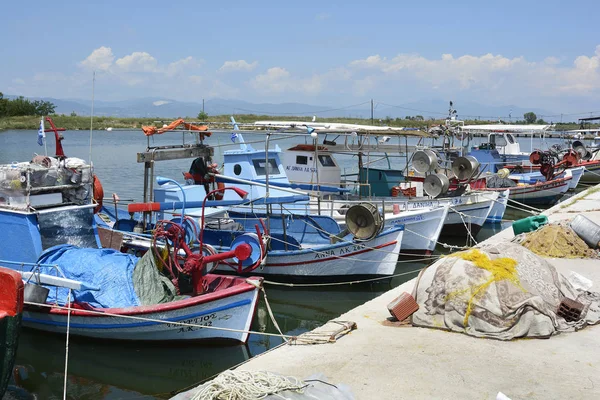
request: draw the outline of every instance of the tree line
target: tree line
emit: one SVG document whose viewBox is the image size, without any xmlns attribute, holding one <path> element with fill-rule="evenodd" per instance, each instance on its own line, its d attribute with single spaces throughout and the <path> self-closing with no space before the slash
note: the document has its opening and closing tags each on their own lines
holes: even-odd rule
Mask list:
<svg viewBox="0 0 600 400">
<path fill-rule="evenodd" d="M 4 117 L 21 116 L 46 116 L 54 113 L 56 107 L 52 102 L 39 100 L 31 100 L 27 99 L 22 96 L 12 99 L 4 98 L 3 92 L 0 92 L 0 118 Z"/>
</svg>

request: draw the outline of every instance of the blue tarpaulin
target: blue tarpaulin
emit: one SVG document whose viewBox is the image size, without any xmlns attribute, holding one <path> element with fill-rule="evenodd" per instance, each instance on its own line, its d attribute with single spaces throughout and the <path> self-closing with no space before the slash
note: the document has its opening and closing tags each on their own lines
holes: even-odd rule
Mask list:
<svg viewBox="0 0 600 400">
<path fill-rule="evenodd" d="M 72 245 L 59 245 L 50 248 L 43 252 L 38 259 L 38 263 L 58 265 L 67 278 L 83 282 L 89 285 L 99 287 L 100 291 L 72 291 L 75 301 L 87 303 L 94 307 L 101 308 L 118 308 L 141 305 L 134 289 L 133 278 L 133 273 L 139 258 L 129 254 L 124 254 L 112 249 L 79 248 Z M 69 289 L 50 287 L 48 302 L 65 306 Z M 56 270 L 50 267 L 41 267 L 39 272 L 56 276 Z"/>
</svg>

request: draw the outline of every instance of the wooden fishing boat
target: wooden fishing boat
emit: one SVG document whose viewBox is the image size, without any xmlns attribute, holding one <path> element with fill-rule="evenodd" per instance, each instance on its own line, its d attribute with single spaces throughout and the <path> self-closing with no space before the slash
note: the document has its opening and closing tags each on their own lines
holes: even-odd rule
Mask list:
<svg viewBox="0 0 600 400">
<path fill-rule="evenodd" d="M 12 270 L 0 266 L 0 331 L 2 339 L 0 343 L 0 399 L 4 394 L 13 370 L 13 366 L 16 355 L 22 317 L 24 297 L 24 285 L 20 274 Z"/>
<path fill-rule="evenodd" d="M 217 340 L 246 342 L 262 282 L 261 278 L 238 278 L 207 273 L 206 265 L 234 257 L 238 264 L 249 258 L 259 259 L 251 240 L 234 243 L 227 253 L 217 254 L 194 253 L 187 245 L 184 229 L 178 223 L 168 222 L 158 227 L 151 238 L 146 240 L 148 253 L 142 254 L 121 241 L 106 241 L 106 235 L 100 238 L 95 219 L 101 197 L 91 166 L 80 160 L 67 158 L 61 150 L 61 156 L 37 158 L 30 162 L 0 165 L 0 264 L 20 272 L 38 292 L 33 305 L 27 304 L 23 313 L 23 326 L 50 332 L 63 333 L 68 330 L 72 335 L 114 340 L 158 341 Z"/>
<path fill-rule="evenodd" d="M 524 204 L 530 205 L 547 206 L 552 205 L 559 201 L 569 189 L 572 176 L 566 177 L 543 182 L 539 182 L 535 184 L 520 184 L 507 188 L 488 188 L 485 190 L 492 192 L 501 192 L 509 189 L 509 200 L 514 200 Z"/>
</svg>

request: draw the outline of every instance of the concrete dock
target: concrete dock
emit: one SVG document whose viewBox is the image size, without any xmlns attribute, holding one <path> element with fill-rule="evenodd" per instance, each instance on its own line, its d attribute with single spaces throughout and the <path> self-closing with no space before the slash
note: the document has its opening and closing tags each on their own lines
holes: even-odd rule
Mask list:
<svg viewBox="0 0 600 400">
<path fill-rule="evenodd" d="M 495 399 L 499 391 L 512 399 L 600 399 L 600 326 L 591 326 L 577 332 L 559 334 L 547 339 L 527 339 L 508 341 L 475 338 L 464 334 L 432 329 L 414 327 L 409 324 L 390 323 L 386 305 L 403 292 L 412 292 L 416 280 L 412 280 L 340 316 L 337 321 L 356 321 L 358 328 L 334 343 L 314 345 L 285 345 L 260 355 L 239 367 L 242 370 L 266 370 L 303 379 L 315 373 L 324 373 L 330 382 L 348 384 L 357 399 Z M 595 222 L 600 223 L 600 191 L 599 186 L 588 190 L 544 212 L 552 222 L 572 218 L 578 213 L 582 213 Z M 594 284 L 590 291 L 600 291 L 600 260 L 548 259 L 563 275 L 574 271 L 592 280 Z M 514 235 L 511 227 L 488 239 L 486 243 L 510 239 Z"/>
</svg>

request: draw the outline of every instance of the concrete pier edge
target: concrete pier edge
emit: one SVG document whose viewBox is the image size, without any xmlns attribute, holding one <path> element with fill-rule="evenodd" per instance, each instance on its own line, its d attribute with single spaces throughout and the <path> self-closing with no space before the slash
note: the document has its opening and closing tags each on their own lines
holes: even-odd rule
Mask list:
<svg viewBox="0 0 600 400">
<path fill-rule="evenodd" d="M 254 371 L 265 370 L 302 379 L 317 373 L 324 373 L 330 382 L 348 384 L 357 399 L 495 399 L 499 391 L 512 399 L 585 399 L 600 398 L 600 326 L 590 326 L 578 332 L 558 334 L 549 339 L 526 339 L 507 341 L 474 338 L 461 333 L 408 326 L 391 326 L 384 322 L 390 316 L 385 305 L 403 292 L 413 292 L 415 278 L 347 312 L 335 320 L 356 321 L 358 328 L 332 344 L 306 345 L 283 345 L 261 354 L 240 365 L 237 369 Z M 551 222 L 572 218 L 580 212 L 600 225 L 600 185 L 596 185 L 545 211 Z M 600 260 L 547 259 L 562 274 L 574 271 L 592 280 L 595 285 L 589 290 L 600 291 Z M 493 243 L 514 237 L 511 226 L 481 243 Z"/>
</svg>

